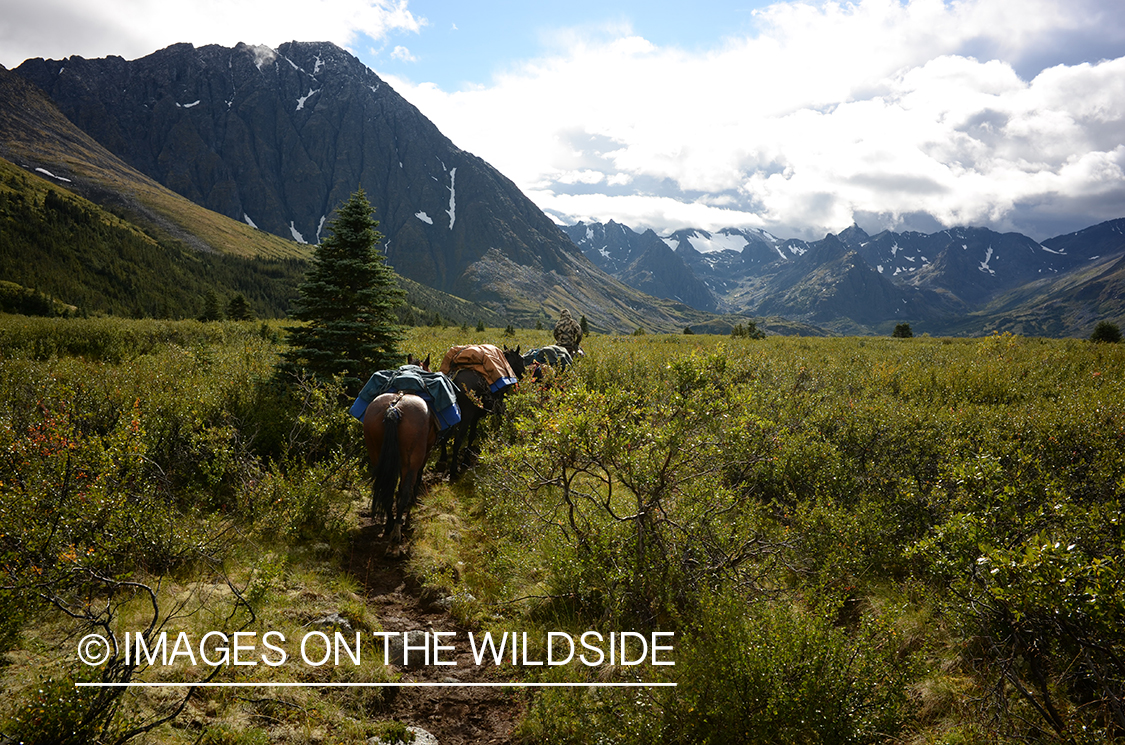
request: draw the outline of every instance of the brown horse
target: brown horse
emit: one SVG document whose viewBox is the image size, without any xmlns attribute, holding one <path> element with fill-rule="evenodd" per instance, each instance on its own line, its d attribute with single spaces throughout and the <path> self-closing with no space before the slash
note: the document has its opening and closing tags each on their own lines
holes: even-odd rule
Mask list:
<svg viewBox="0 0 1125 745">
<path fill-rule="evenodd" d="M 390 538 L 388 553 L 402 555 L 401 543 L 403 530 L 422 484 L 422 474 L 428 454 L 437 440 L 438 426 L 425 401 L 419 396 L 401 393 L 385 393 L 375 398 L 367 407 L 363 421 L 364 438 L 373 470 L 372 515 L 385 514 L 386 521 L 383 535 Z"/>
</svg>

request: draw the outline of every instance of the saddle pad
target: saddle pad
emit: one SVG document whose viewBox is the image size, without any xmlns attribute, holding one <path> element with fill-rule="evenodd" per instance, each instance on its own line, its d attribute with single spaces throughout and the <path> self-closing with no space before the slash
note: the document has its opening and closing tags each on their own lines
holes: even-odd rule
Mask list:
<svg viewBox="0 0 1125 745">
<path fill-rule="evenodd" d="M 527 354 L 523 355 L 524 362 L 536 362 L 557 367 L 561 370 L 565 370 L 573 361 L 569 352 L 564 347 L 556 345 L 550 345 L 543 347 L 530 350 Z"/>
<path fill-rule="evenodd" d="M 442 373 L 427 372 L 417 365 L 405 365 L 395 370 L 383 370 L 373 374 L 348 412 L 362 423 L 367 406 L 378 396 L 390 392 L 403 392 L 418 395 L 426 401 L 439 426 L 439 430 L 443 431 L 459 422 L 461 418 L 460 410 L 456 402 L 456 393 L 452 382 L 448 376 Z"/>
</svg>

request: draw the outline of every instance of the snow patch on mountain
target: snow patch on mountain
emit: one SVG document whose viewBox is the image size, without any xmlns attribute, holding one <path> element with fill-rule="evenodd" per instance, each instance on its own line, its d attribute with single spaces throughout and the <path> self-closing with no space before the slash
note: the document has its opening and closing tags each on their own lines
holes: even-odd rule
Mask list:
<svg viewBox="0 0 1125 745">
<path fill-rule="evenodd" d="M 995 272 L 989 265 L 993 255 L 993 249 L 990 245 L 986 252 L 985 260 L 980 263 L 979 267 L 980 271 L 995 275 Z"/>
<path fill-rule="evenodd" d="M 449 209 L 446 211 L 450 218 L 449 229 L 453 229 L 456 217 L 455 179 L 457 168 L 455 167 L 450 170 L 450 186 L 448 187 L 450 192 Z"/>
<path fill-rule="evenodd" d="M 295 221 L 291 221 L 290 226 L 290 230 L 294 240 L 299 243 L 303 244 L 307 244 L 307 241 L 303 237 L 301 233 L 295 228 Z"/>
<path fill-rule="evenodd" d="M 320 89 L 313 90 L 315 89 L 310 88 L 309 92 L 305 96 L 298 98 L 296 110 L 299 111 L 303 109 L 306 101 L 312 96 L 319 92 Z"/>
<path fill-rule="evenodd" d="M 43 168 L 37 167 L 35 171 L 43 174 L 49 177 L 57 180 L 63 182 L 71 183 L 70 179 L 58 176 Z"/>
<path fill-rule="evenodd" d="M 708 253 L 726 250 L 742 251 L 748 243 L 747 239 L 743 236 L 738 234 L 727 234 L 721 233 L 708 235 L 697 233 L 688 236 L 689 243 L 700 253 Z"/>
</svg>

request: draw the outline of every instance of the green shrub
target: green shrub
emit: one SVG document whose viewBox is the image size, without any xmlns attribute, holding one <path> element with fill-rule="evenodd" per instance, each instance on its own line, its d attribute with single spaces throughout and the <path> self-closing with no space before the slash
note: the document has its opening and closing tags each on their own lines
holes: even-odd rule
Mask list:
<svg viewBox="0 0 1125 745">
<path fill-rule="evenodd" d="M 1096 326 L 1089 339 L 1094 342 L 1120 343 L 1122 340 L 1122 333 L 1117 325 L 1107 321 L 1101 321 Z"/>
<path fill-rule="evenodd" d="M 880 616 L 870 616 L 853 635 L 834 624 L 836 612 L 830 609 L 801 610 L 784 602 L 746 604 L 717 596 L 702 607 L 699 620 L 681 642 L 676 673 L 680 683 L 665 713 L 661 738 L 666 742 L 875 743 L 896 736 L 913 718 L 908 691 L 916 671 L 912 659 L 899 657 L 901 650 L 893 625 Z"/>
</svg>

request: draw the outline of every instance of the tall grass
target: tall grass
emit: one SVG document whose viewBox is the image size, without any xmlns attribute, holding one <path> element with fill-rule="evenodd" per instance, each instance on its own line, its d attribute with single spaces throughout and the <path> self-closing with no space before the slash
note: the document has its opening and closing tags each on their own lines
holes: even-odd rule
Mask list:
<svg viewBox="0 0 1125 745">
<path fill-rule="evenodd" d="M 1125 352 L 1118 346 L 995 335 L 985 339 L 767 338 L 593 335 L 582 343 L 588 355 L 567 372 L 520 385 L 502 423 L 492 425 L 478 466 L 456 484 L 434 486 L 419 515 L 412 569 L 452 602 L 460 620 L 488 630 L 675 632 L 675 666 L 527 668 L 521 675 L 546 681 L 675 682 L 677 688 L 549 690 L 531 696 L 520 736 L 527 742 L 992 742 L 1107 742 L 1123 736 L 1125 562 Z M 341 607 L 359 628 L 379 628 L 379 619 L 341 567 L 365 490 L 358 434 L 333 385 L 276 376 L 279 331 L 270 325 L 0 317 L 0 642 L 7 653 L 0 731 L 18 737 L 72 727 L 98 703 L 57 694 L 91 671 L 73 664 L 72 636 L 82 623 L 139 624 L 153 615 L 140 585 L 153 590 L 161 628 L 297 628 Z M 226 741 L 237 731 L 303 740 L 368 736 L 378 697 L 308 691 L 297 706 L 256 704 L 252 726 L 233 697 L 207 696 L 209 738 Z M 416 328 L 404 349 L 437 365 L 450 345 L 483 342 L 530 348 L 551 342 L 549 332 Z M 172 702 L 141 695 L 122 698 L 84 729 L 88 740 L 119 738 L 169 713 Z M 175 727 L 153 724 L 150 740 L 185 740 Z M 381 668 L 348 674 L 380 681 Z M 182 674 L 142 668 L 140 678 Z"/>
<path fill-rule="evenodd" d="M 1125 354 L 1117 347 L 996 335 L 982 339 L 771 339 L 752 341 L 702 337 L 594 337 L 584 344 L 589 355 L 552 389 L 525 390 L 487 456 L 480 506 L 503 548 L 492 553 L 498 598 L 548 626 L 677 630 L 683 660 L 675 668 L 650 671 L 680 686 L 642 707 L 625 694 L 552 693 L 538 698 L 527 726 L 527 741 L 573 741 L 593 721 L 617 742 L 876 742 L 891 737 L 1092 741 L 1125 735 L 1119 702 L 1125 693 L 1125 640 L 1121 568 L 1125 547 L 1119 518 L 1125 489 Z M 939 701 L 935 692 L 953 687 L 963 696 Z M 913 619 L 933 619 L 924 631 Z"/>
</svg>

